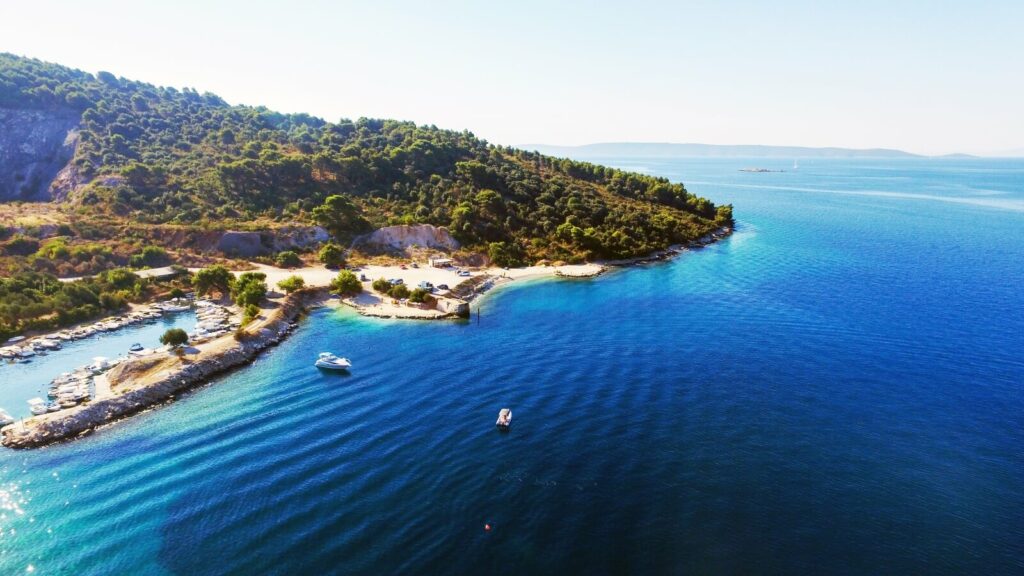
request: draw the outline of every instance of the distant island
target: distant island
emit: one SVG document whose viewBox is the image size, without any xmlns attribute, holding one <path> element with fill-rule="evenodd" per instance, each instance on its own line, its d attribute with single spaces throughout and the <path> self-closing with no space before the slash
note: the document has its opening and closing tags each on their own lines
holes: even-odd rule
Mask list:
<svg viewBox="0 0 1024 576">
<path fill-rule="evenodd" d="M 521 148 L 559 157 L 586 158 L 662 158 L 685 157 L 730 158 L 880 158 L 886 159 L 901 158 L 923 158 L 927 157 L 899 150 L 882 148 L 860 149 L 829 147 L 774 146 L 766 145 L 717 145 L 693 143 L 624 143 L 599 143 L 576 146 L 565 146 L 538 144 L 521 145 Z M 950 154 L 942 157 L 957 158 L 972 158 L 973 156 L 962 154 Z"/>
</svg>

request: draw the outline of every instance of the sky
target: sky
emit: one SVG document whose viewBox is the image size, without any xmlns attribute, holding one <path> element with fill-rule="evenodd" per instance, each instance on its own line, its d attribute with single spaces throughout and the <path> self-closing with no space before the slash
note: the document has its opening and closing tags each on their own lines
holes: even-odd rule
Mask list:
<svg viewBox="0 0 1024 576">
<path fill-rule="evenodd" d="M 364 117 L 393 118 L 458 130 L 466 129 L 494 143 L 575 145 L 599 142 L 675 142 L 896 148 L 924 154 L 1024 152 L 1024 1 L 871 0 L 854 2 L 628 1 L 402 1 L 30 0 L 0 0 L 0 50 L 95 72 L 102 70 L 154 84 L 214 92 L 234 104 L 262 105 L 284 112 L 306 112 L 330 120 Z"/>
</svg>

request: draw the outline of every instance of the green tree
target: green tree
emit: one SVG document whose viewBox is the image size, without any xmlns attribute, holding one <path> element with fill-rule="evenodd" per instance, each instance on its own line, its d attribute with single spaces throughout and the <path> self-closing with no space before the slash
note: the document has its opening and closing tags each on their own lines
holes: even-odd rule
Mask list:
<svg viewBox="0 0 1024 576">
<path fill-rule="evenodd" d="M 335 292 L 344 296 L 354 295 L 362 292 L 362 284 L 352 271 L 343 270 L 331 281 L 331 289 Z"/>
<path fill-rule="evenodd" d="M 408 298 L 410 295 L 410 291 L 406 285 L 402 284 L 395 284 L 391 289 L 389 293 L 393 298 L 400 299 Z"/>
<path fill-rule="evenodd" d="M 501 242 L 491 242 L 488 247 L 488 254 L 490 259 L 495 265 L 503 267 L 511 267 L 518 266 L 523 264 L 523 252 L 517 243 Z"/>
<path fill-rule="evenodd" d="M 258 305 L 265 297 L 267 292 L 266 275 L 260 272 L 245 272 L 238 277 L 231 287 L 231 295 L 237 305 L 241 306 L 252 305 Z"/>
<path fill-rule="evenodd" d="M 332 242 L 324 245 L 320 250 L 318 256 L 320 261 L 329 268 L 339 268 L 345 265 L 344 250 L 337 244 Z"/>
<path fill-rule="evenodd" d="M 170 328 L 159 339 L 160 343 L 175 348 L 188 342 L 189 340 L 188 334 L 182 328 Z"/>
<path fill-rule="evenodd" d="M 351 238 L 355 234 L 365 231 L 369 228 L 369 223 L 364 219 L 358 206 L 352 202 L 349 197 L 338 195 L 332 195 L 327 197 L 322 205 L 315 208 L 312 213 L 314 220 L 329 231 L 335 237 L 341 239 Z"/>
<path fill-rule="evenodd" d="M 282 251 L 275 257 L 275 262 L 278 267 L 285 268 L 294 268 L 302 265 L 302 260 L 296 252 L 292 251 Z"/>
<path fill-rule="evenodd" d="M 205 295 L 212 290 L 216 290 L 221 294 L 227 294 L 231 291 L 231 287 L 233 283 L 233 277 L 230 271 L 222 265 L 215 265 L 201 269 L 195 273 L 192 279 L 192 283 L 197 292 L 200 296 Z"/>
<path fill-rule="evenodd" d="M 289 294 L 304 287 L 305 286 L 305 282 L 303 278 L 297 275 L 293 275 L 278 282 L 277 286 Z"/>
</svg>

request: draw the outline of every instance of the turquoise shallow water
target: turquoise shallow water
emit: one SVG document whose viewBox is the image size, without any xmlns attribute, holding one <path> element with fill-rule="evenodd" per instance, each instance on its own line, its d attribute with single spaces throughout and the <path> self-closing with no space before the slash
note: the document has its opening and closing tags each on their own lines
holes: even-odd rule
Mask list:
<svg viewBox="0 0 1024 576">
<path fill-rule="evenodd" d="M 100 332 L 91 337 L 71 342 L 63 342 L 60 350 L 47 352 L 32 358 L 28 363 L 0 362 L 0 406 L 16 418 L 31 416 L 27 399 L 35 397 L 46 399 L 51 381 L 61 374 L 92 363 L 95 357 L 106 357 L 111 359 L 128 356 L 129 349 L 136 342 L 148 348 L 160 348 L 159 338 L 169 328 L 179 327 L 191 332 L 196 326 L 196 317 L 192 311 L 164 315 L 153 323 L 138 324 L 109 332 Z"/>
<path fill-rule="evenodd" d="M 288 341 L 209 387 L 76 442 L 30 452 L 0 451 L 0 572 L 56 574 L 219 574 L 223 573 L 478 574 L 847 573 L 1012 574 L 1024 572 L 1024 292 L 1024 161 L 802 161 L 799 173 L 738 173 L 745 160 L 605 161 L 682 180 L 696 193 L 735 204 L 740 229 L 729 240 L 666 263 L 618 271 L 591 281 L 535 281 L 503 289 L 484 300 L 480 324 L 377 321 L 334 310 L 317 310 Z M 320 373 L 310 365 L 321 349 L 343 353 L 356 363 L 351 376 Z M 515 426 L 503 435 L 492 426 L 499 407 L 514 408 Z"/>
</svg>

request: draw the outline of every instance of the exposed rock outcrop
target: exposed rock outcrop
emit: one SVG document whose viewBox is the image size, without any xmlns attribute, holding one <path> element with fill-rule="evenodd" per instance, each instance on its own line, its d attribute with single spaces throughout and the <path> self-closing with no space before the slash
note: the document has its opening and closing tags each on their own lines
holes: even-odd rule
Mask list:
<svg viewBox="0 0 1024 576">
<path fill-rule="evenodd" d="M 0 201 L 22 200 L 27 201 L 47 201 L 55 198 L 50 186 L 56 176 L 64 170 L 74 154 L 80 115 L 72 110 L 29 110 L 0 108 Z M 66 181 L 76 179 L 69 172 L 61 183 L 62 189 L 67 188 Z"/>
<path fill-rule="evenodd" d="M 261 255 L 269 252 L 269 247 L 264 245 L 259 232 L 231 231 L 226 231 L 221 237 L 216 248 L 221 252 L 229 256 L 246 257 L 251 257 Z"/>
<path fill-rule="evenodd" d="M 305 249 L 320 244 L 329 240 L 329 234 L 324 228 L 317 226 L 302 227 L 296 226 L 258 232 L 240 231 L 227 231 L 222 234 L 217 244 L 217 250 L 228 256 L 251 257 L 278 252 L 284 250 Z"/>
<path fill-rule="evenodd" d="M 359 239 L 360 243 L 379 247 L 403 250 L 407 248 L 415 246 L 449 251 L 458 249 L 460 245 L 458 241 L 454 239 L 446 228 L 425 224 L 418 225 L 400 225 L 381 228 L 366 236 Z"/>
</svg>

